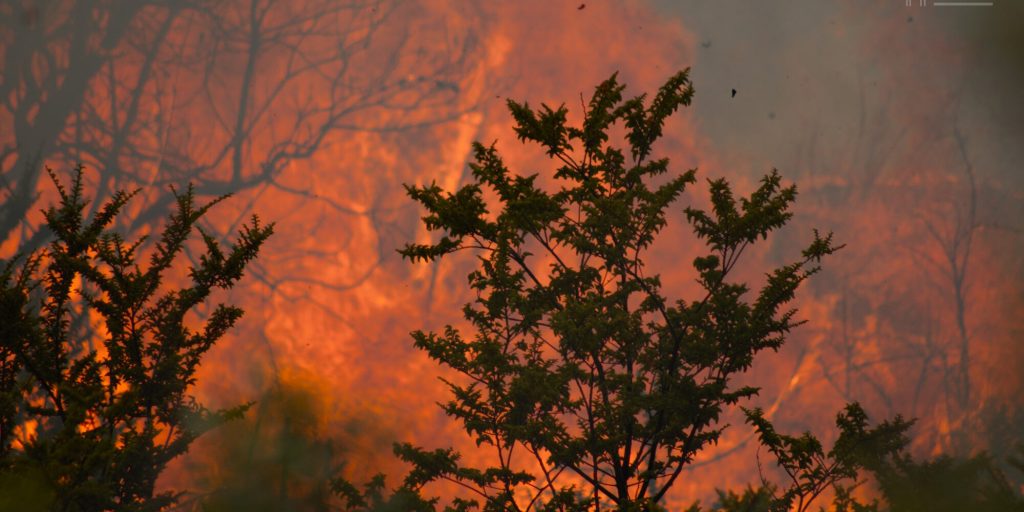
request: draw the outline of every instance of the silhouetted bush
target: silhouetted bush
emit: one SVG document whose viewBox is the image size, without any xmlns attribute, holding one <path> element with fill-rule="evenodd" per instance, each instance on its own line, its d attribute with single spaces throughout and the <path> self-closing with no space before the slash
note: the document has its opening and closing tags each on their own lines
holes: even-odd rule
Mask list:
<svg viewBox="0 0 1024 512">
<path fill-rule="evenodd" d="M 241 229 L 235 242 L 226 247 L 197 227 L 198 220 L 222 198 L 197 206 L 191 187 L 176 196 L 177 208 L 168 219 L 145 264 L 138 253 L 142 240 L 128 241 L 108 229 L 134 194 L 120 191 L 86 219 L 87 200 L 83 195 L 81 167 L 68 190 L 50 173 L 60 194 L 60 204 L 45 211 L 46 225 L 56 238 L 45 251 L 25 257 L 19 268 L 15 261 L 6 262 L 0 275 L 0 430 L 0 508 L 20 510 L 159 510 L 176 501 L 173 492 L 154 494 L 156 480 L 169 461 L 185 452 L 198 435 L 229 419 L 240 417 L 248 405 L 212 411 L 197 402 L 189 390 L 202 357 L 242 316 L 241 308 L 218 304 L 199 318 L 195 311 L 215 290 L 229 288 L 242 277 L 243 271 L 272 231 L 272 226 L 261 226 L 257 217 Z M 194 231 L 199 231 L 204 248 L 188 272 L 188 284 L 176 289 L 166 277 Z"/>
</svg>

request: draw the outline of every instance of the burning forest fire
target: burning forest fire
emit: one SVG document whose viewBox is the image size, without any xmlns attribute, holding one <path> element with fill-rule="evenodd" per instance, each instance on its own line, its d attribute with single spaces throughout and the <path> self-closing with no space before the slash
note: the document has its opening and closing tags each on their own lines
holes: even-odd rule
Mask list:
<svg viewBox="0 0 1024 512">
<path fill-rule="evenodd" d="M 360 483 L 383 471 L 394 481 L 407 468 L 391 454 L 391 442 L 409 442 L 429 449 L 455 447 L 470 465 L 490 458 L 436 403 L 450 400 L 441 376 L 454 376 L 413 346 L 410 331 L 469 327 L 460 310 L 476 297 L 465 281 L 479 260 L 467 251 L 432 262 L 411 264 L 396 252 L 407 243 L 437 243 L 403 186 L 436 184 L 449 192 L 469 183 L 473 141 L 496 145 L 513 173 L 550 175 L 555 167 L 542 149 L 519 142 L 506 101 L 567 106 L 570 122 L 578 122 L 595 85 L 617 72 L 628 96 L 654 91 L 674 72 L 689 67 L 696 92 L 691 106 L 670 117 L 654 153 L 671 159 L 670 174 L 697 168 L 697 184 L 684 193 L 646 263 L 671 298 L 691 297 L 698 291 L 691 263 L 705 248 L 689 230 L 682 206 L 708 208 L 707 179 L 726 178 L 745 197 L 773 167 L 800 190 L 791 223 L 746 253 L 735 279 L 763 284 L 765 273 L 799 255 L 814 228 L 832 232 L 843 248 L 796 295 L 800 325 L 780 351 L 762 353 L 741 380 L 763 388 L 746 406 L 760 406 L 781 432 L 810 432 L 833 442 L 835 413 L 855 400 L 875 419 L 915 418 L 908 449 L 916 458 L 991 453 L 1018 492 L 1024 481 L 1004 460 L 1024 438 L 1024 314 L 1024 173 L 1024 105 L 1021 101 L 1024 8 L 1009 0 L 969 11 L 895 1 L 815 3 L 811 6 L 730 2 L 506 2 L 279 0 L 213 2 L 9 1 L 0 4 L 0 258 L 40 251 L 52 240 L 41 211 L 61 198 L 44 170 L 51 167 L 62 180 L 81 163 L 91 216 L 118 190 L 139 190 L 112 227 L 130 240 L 148 236 L 139 251 L 151 255 L 177 191 L 192 183 L 203 202 L 231 193 L 198 223 L 204 232 L 226 243 L 255 215 L 276 228 L 239 283 L 197 310 L 196 322 L 213 314 L 213 303 L 235 303 L 246 315 L 202 358 L 191 390 L 211 409 L 253 402 L 245 417 L 204 435 L 160 476 L 158 488 L 185 492 L 178 509 L 307 509 L 328 493 L 335 473 Z M 710 506 L 718 489 L 740 489 L 782 476 L 737 409 L 723 416 L 730 427 L 682 473 L 662 505 L 679 511 L 697 499 Z M 35 419 L 15 425 L 15 450 L 36 431 Z M 96 315 L 84 332 L 101 339 L 105 328 Z M 188 268 L 169 268 L 169 280 L 187 280 Z M 879 492 L 866 484 L 853 492 L 870 500 Z M 184 256 L 195 265 L 203 251 L 188 245 Z M 446 498 L 463 492 L 440 485 Z"/>
</svg>

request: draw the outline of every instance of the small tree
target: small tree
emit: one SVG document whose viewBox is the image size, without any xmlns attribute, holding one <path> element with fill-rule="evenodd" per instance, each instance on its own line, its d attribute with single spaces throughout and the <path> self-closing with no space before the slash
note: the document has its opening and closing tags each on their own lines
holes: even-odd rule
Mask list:
<svg viewBox="0 0 1024 512">
<path fill-rule="evenodd" d="M 199 228 L 206 249 L 189 271 L 189 286 L 172 290 L 163 278 L 184 248 L 199 219 L 221 198 L 203 206 L 196 206 L 191 188 L 176 196 L 177 205 L 154 248 L 147 267 L 139 264 L 137 253 L 142 241 L 128 242 L 106 229 L 133 195 L 120 191 L 90 220 L 85 218 L 81 167 L 68 191 L 51 173 L 60 195 L 60 204 L 45 211 L 46 222 L 56 238 L 45 253 L 29 256 L 19 270 L 9 261 L 0 275 L 0 480 L 0 496 L 19 509 L 35 506 L 56 510 L 158 510 L 176 501 L 173 493 L 154 494 L 155 481 L 170 460 L 185 452 L 195 438 L 214 425 L 241 414 L 247 406 L 211 412 L 188 394 L 201 358 L 243 314 L 239 308 L 218 304 L 197 328 L 189 327 L 191 314 L 217 289 L 227 289 L 237 282 L 273 229 L 254 217 L 227 250 Z"/>
<path fill-rule="evenodd" d="M 877 502 L 865 506 L 853 497 L 852 490 L 863 483 L 856 480 L 860 471 L 877 467 L 885 461 L 900 457 L 908 442 L 906 433 L 912 424 L 898 416 L 873 428 L 869 427 L 867 415 L 858 403 L 851 403 L 836 416 L 836 424 L 839 434 L 832 448 L 826 452 L 818 439 L 809 432 L 794 436 L 778 433 L 760 409 L 744 410 L 748 422 L 755 427 L 761 444 L 776 458 L 779 467 L 788 479 L 788 485 L 782 489 L 762 478 L 763 487 L 757 492 L 760 509 L 748 508 L 750 512 L 761 510 L 776 512 L 808 512 L 814 501 L 827 491 L 833 491 L 833 509 L 839 512 L 877 512 Z M 853 480 L 852 486 L 843 484 Z"/>
<path fill-rule="evenodd" d="M 701 293 L 692 299 L 670 298 L 647 266 L 648 249 L 668 221 L 668 212 L 686 186 L 695 182 L 695 170 L 667 177 L 669 160 L 650 158 L 667 117 L 691 101 L 693 93 L 687 70 L 672 76 L 648 105 L 643 96 L 625 100 L 615 75 L 597 87 L 578 126 L 569 126 L 566 109 L 507 102 L 520 140 L 538 143 L 558 165 L 551 179 L 510 173 L 494 146 L 474 145 L 473 182 L 452 193 L 434 185 L 406 189 L 426 209 L 425 228 L 444 233 L 436 243 L 407 245 L 400 254 L 413 261 L 433 261 L 465 248 L 478 252 L 479 267 L 468 276 L 477 299 L 463 310 L 475 331 L 470 337 L 450 326 L 440 333 L 414 332 L 415 345 L 463 377 L 447 383 L 454 397 L 442 407 L 480 444 L 494 448 L 499 464 L 485 469 L 462 468 L 452 450 L 429 452 L 406 445 L 396 447 L 398 454 L 416 467 L 402 487 L 414 491 L 431 480 L 458 481 L 485 503 L 485 510 L 586 510 L 590 509 L 653 510 L 697 454 L 720 438 L 722 411 L 757 393 L 757 388 L 733 386 L 732 378 L 750 368 L 755 355 L 765 349 L 777 350 L 795 325 L 795 310 L 785 308 L 802 282 L 817 271 L 821 258 L 835 251 L 831 235 L 815 237 L 795 262 L 770 271 L 762 288 L 750 299 L 750 286 L 730 279 L 746 247 L 788 222 L 796 191 L 773 170 L 749 197 L 737 200 L 725 179 L 710 180 L 711 211 L 688 207 L 683 210 L 697 237 L 706 243 L 707 252 L 692 262 Z M 609 144 L 609 132 L 615 125 L 624 129 L 627 151 Z"/>
</svg>

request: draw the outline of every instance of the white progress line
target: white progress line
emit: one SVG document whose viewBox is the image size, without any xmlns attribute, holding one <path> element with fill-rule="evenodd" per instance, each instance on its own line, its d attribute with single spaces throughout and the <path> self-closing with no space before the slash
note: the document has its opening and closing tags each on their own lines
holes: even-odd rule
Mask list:
<svg viewBox="0 0 1024 512">
<path fill-rule="evenodd" d="M 932 4 L 935 6 L 966 7 L 978 7 L 982 6 L 991 7 L 993 6 L 993 2 L 943 2 L 939 1 Z"/>
</svg>

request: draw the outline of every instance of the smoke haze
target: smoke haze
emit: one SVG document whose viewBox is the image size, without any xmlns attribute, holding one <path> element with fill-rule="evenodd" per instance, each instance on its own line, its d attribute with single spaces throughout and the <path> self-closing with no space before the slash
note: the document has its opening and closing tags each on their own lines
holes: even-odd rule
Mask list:
<svg viewBox="0 0 1024 512">
<path fill-rule="evenodd" d="M 764 357 L 748 377 L 765 388 L 757 401 L 783 429 L 827 433 L 843 401 L 861 400 L 875 419 L 897 414 L 918 417 L 913 447 L 920 454 L 997 448 L 1023 429 L 1024 220 L 1024 4 L 1008 0 L 977 8 L 907 7 L 902 0 L 773 2 L 652 0 L 648 2 L 410 2 L 256 1 L 160 3 L 138 8 L 71 0 L 60 2 L 2 2 L 0 95 L 0 257 L 45 244 L 38 213 L 55 195 L 48 181 L 40 178 L 41 163 L 62 171 L 82 161 L 92 190 L 108 195 L 117 188 L 142 188 L 126 231 L 147 234 L 166 210 L 167 187 L 193 181 L 205 198 L 234 193 L 205 228 L 224 237 L 252 212 L 279 226 L 257 264 L 228 299 L 247 311 L 230 340 L 214 348 L 199 374 L 197 392 L 213 407 L 269 397 L 272 418 L 289 417 L 280 397 L 318 398 L 293 414 L 312 425 L 295 438 L 379 444 L 348 449 L 366 467 L 391 468 L 389 436 L 434 448 L 456 445 L 475 461 L 472 444 L 435 404 L 446 397 L 440 369 L 412 347 L 409 331 L 460 324 L 471 254 L 431 266 L 400 261 L 394 249 L 426 236 L 402 183 L 457 187 L 466 177 L 471 141 L 496 142 L 511 168 L 526 174 L 551 170 L 543 154 L 516 141 L 505 99 L 578 107 L 597 83 L 618 71 L 629 95 L 652 91 L 677 69 L 691 67 L 696 93 L 693 106 L 671 119 L 660 147 L 677 172 L 698 166 L 700 178 L 726 177 L 745 193 L 774 166 L 801 191 L 792 225 L 749 254 L 749 278 L 756 281 L 768 267 L 793 257 L 815 227 L 833 231 L 846 247 L 800 295 L 801 317 L 808 320 L 781 353 Z M 759 475 L 750 431 L 735 417 L 721 444 L 679 482 L 674 504 L 712 496 L 713 489 L 756 482 Z M 693 288 L 689 263 L 699 250 L 677 211 L 651 265 L 678 298 Z M 194 465 L 217 463 L 201 455 L 170 472 L 170 487 L 205 474 Z M 259 430 L 247 423 L 231 432 L 261 440 Z M 243 491 L 226 466 L 216 477 Z M 700 188 L 682 202 L 702 202 Z M 344 430 L 358 423 L 359 436 Z"/>
</svg>

